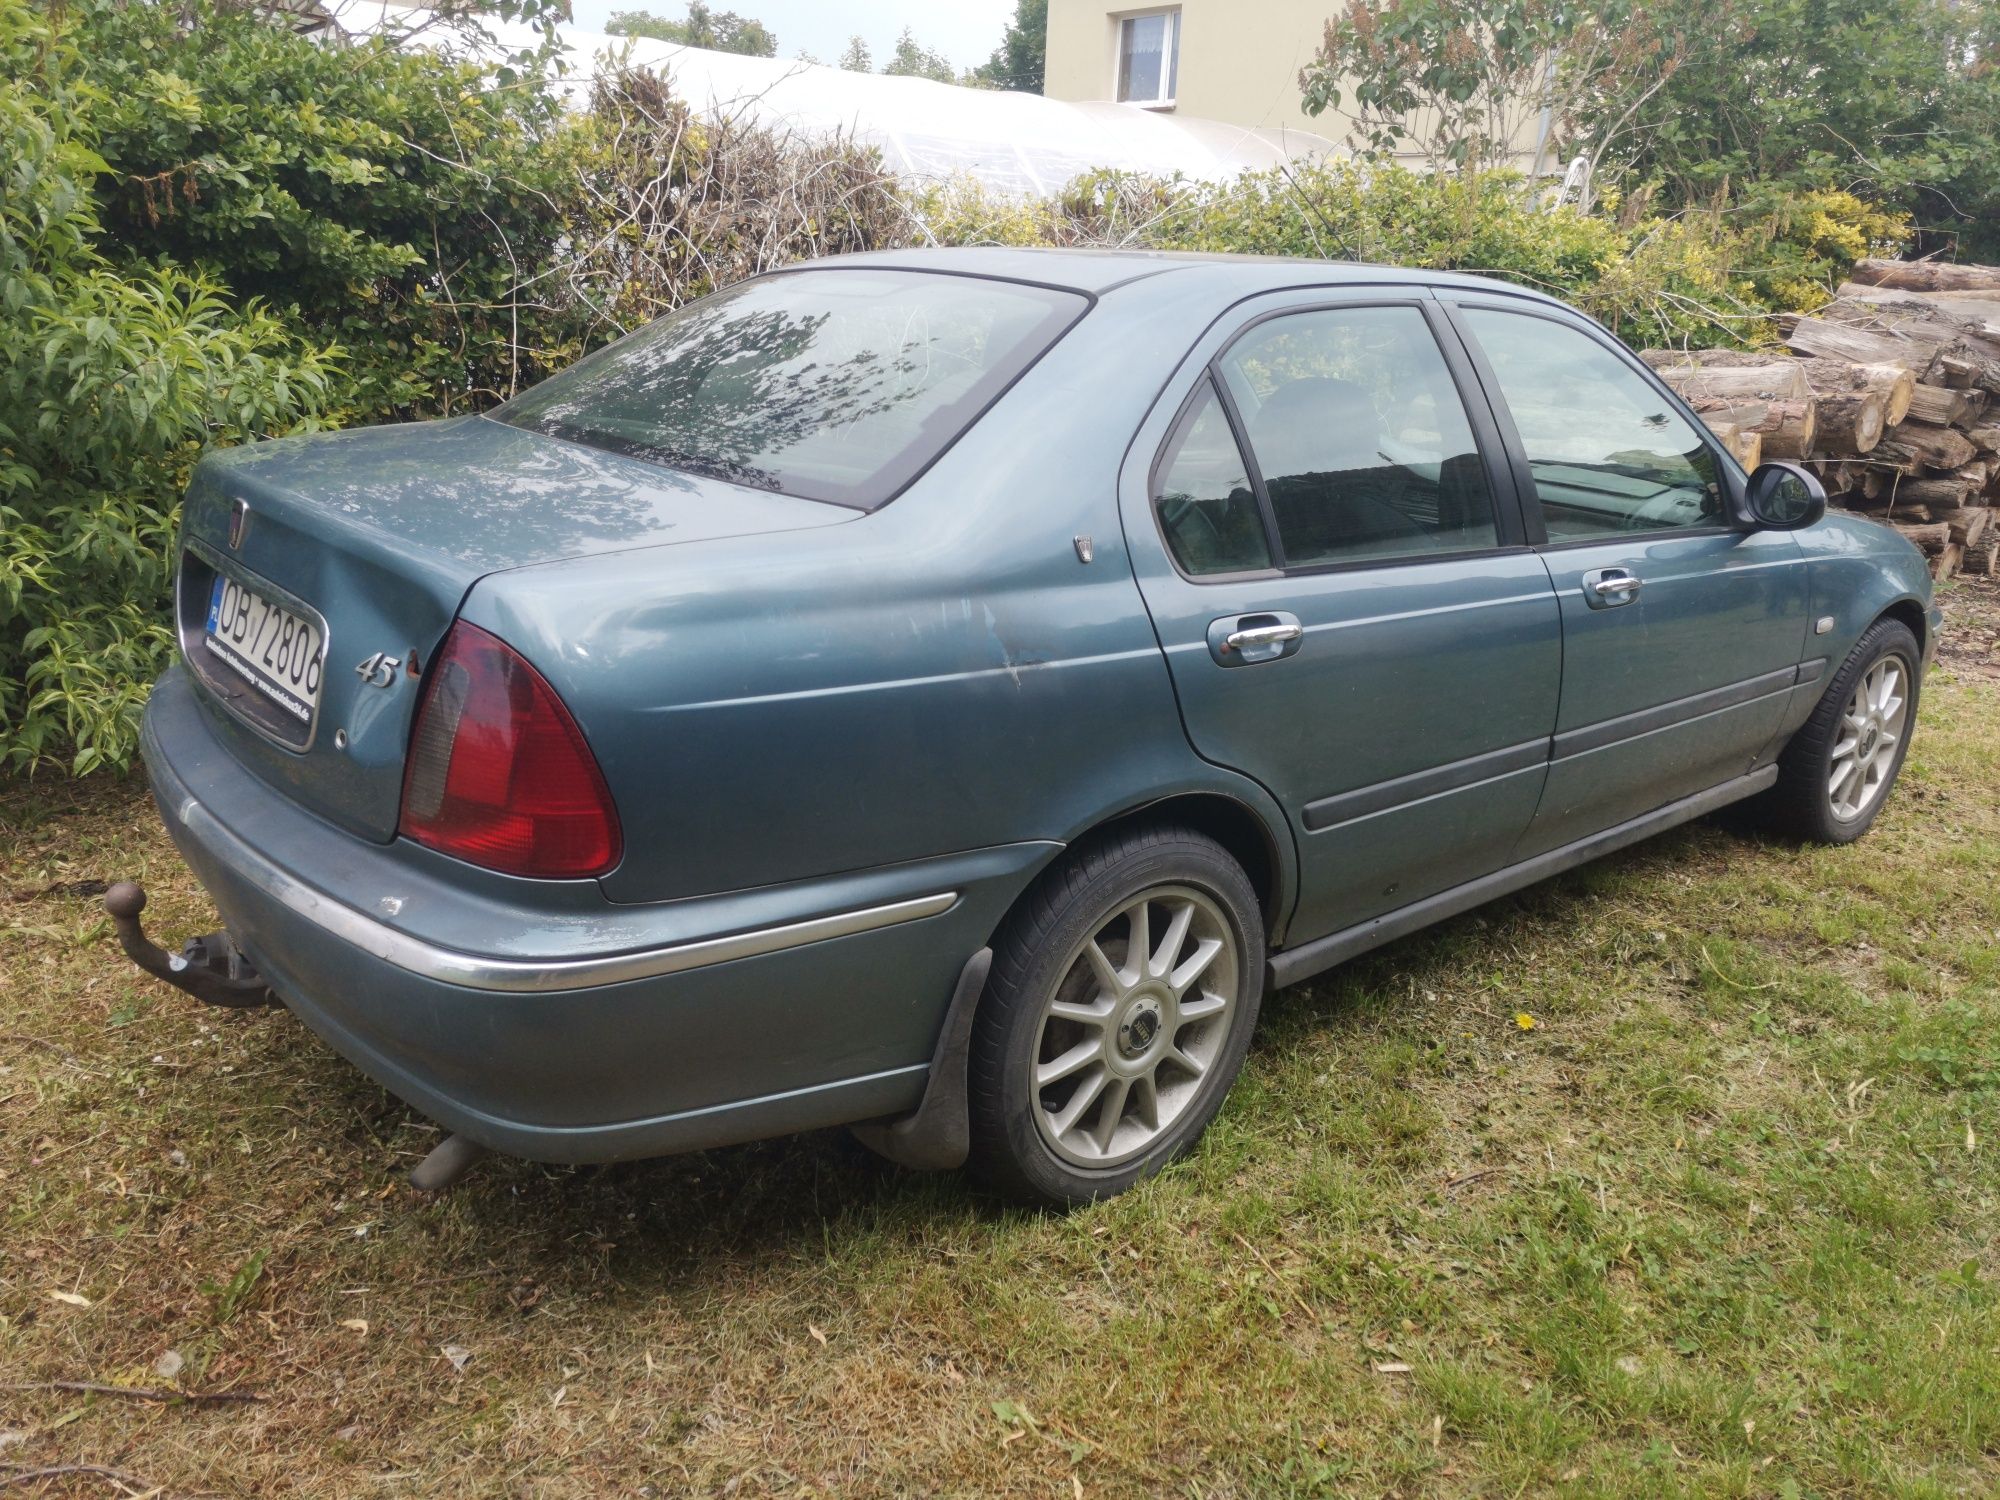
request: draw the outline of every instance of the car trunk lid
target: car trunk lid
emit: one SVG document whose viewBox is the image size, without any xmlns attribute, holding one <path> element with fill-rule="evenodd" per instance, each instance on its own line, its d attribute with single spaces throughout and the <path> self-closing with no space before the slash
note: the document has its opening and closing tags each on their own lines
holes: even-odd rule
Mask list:
<svg viewBox="0 0 2000 1500">
<path fill-rule="evenodd" d="M 423 674 L 473 582 L 493 572 L 607 552 L 838 523 L 858 512 L 677 471 L 477 417 L 266 442 L 213 454 L 198 467 L 185 507 L 176 610 L 181 649 L 236 756 L 322 817 L 365 837 L 384 842 L 395 836 L 407 746 Z"/>
</svg>

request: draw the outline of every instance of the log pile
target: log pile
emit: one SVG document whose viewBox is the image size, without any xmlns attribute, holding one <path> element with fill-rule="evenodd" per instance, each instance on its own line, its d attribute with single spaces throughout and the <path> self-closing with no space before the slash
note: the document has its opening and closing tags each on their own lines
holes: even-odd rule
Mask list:
<svg viewBox="0 0 2000 1500">
<path fill-rule="evenodd" d="M 1811 314 L 1779 318 L 1784 351 L 1647 350 L 1640 355 L 1683 397 L 1747 468 L 1772 458 L 1803 461 L 1821 478 L 1832 504 L 1891 523 L 1926 553 L 1940 580 L 1955 572 L 2000 574 L 2000 303 L 2000 267 L 1864 259 L 1828 305 Z"/>
</svg>

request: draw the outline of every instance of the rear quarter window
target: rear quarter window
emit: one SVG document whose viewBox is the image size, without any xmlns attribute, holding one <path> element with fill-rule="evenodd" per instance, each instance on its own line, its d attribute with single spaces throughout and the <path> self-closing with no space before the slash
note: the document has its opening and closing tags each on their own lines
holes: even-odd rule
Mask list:
<svg viewBox="0 0 2000 1500">
<path fill-rule="evenodd" d="M 749 281 L 681 309 L 598 352 L 498 409 L 495 415 L 510 424 L 742 484 L 870 510 L 888 501 L 943 452 L 1009 385 L 1089 308 L 1088 298 L 1069 291 L 951 274 L 856 268 L 781 273 Z"/>
</svg>

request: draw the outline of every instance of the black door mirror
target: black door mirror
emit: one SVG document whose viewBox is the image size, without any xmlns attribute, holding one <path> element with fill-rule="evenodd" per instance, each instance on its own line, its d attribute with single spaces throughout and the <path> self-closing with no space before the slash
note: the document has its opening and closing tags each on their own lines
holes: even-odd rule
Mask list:
<svg viewBox="0 0 2000 1500">
<path fill-rule="evenodd" d="M 1760 465 L 1749 477 L 1744 494 L 1744 506 L 1749 522 L 1760 529 L 1797 530 L 1811 525 L 1824 515 L 1827 504 L 1825 492 L 1818 479 L 1802 466 L 1785 462 L 1769 462 Z"/>
</svg>

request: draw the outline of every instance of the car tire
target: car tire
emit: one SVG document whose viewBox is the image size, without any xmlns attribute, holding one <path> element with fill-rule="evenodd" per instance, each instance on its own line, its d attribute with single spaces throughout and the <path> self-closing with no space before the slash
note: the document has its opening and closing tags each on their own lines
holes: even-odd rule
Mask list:
<svg viewBox="0 0 2000 1500">
<path fill-rule="evenodd" d="M 1850 843 L 1864 835 L 1879 815 L 1902 765 L 1916 721 L 1922 656 L 1915 636 L 1900 620 L 1882 619 L 1869 628 L 1834 675 L 1813 712 L 1779 756 L 1780 779 L 1763 800 L 1767 823 L 1803 840 L 1832 844 Z"/>
<path fill-rule="evenodd" d="M 1034 884 L 996 934 L 991 974 L 974 1023 L 968 1082 L 973 1171 L 988 1185 L 1022 1202 L 1066 1207 L 1113 1195 L 1187 1152 L 1217 1112 L 1246 1055 L 1264 988 L 1265 937 L 1258 897 L 1240 865 L 1216 841 L 1183 826 L 1141 825 L 1118 829 L 1076 847 Z M 1135 932 L 1143 958 L 1133 958 Z"/>
</svg>

